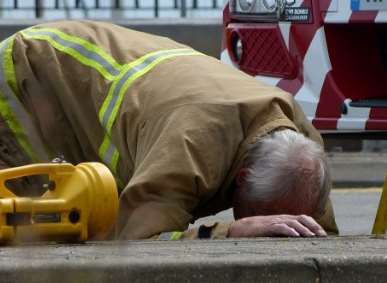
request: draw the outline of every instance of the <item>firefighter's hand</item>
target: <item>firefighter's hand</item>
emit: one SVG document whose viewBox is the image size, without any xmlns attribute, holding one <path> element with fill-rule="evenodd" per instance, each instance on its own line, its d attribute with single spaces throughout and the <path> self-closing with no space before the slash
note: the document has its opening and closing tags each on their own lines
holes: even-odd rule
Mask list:
<svg viewBox="0 0 387 283">
<path fill-rule="evenodd" d="M 253 216 L 240 219 L 232 223 L 229 229 L 228 236 L 236 238 L 241 237 L 265 237 L 278 236 L 299 237 L 303 237 L 326 236 L 327 234 L 324 230 L 312 217 L 304 215 L 269 215 L 267 216 Z"/>
</svg>

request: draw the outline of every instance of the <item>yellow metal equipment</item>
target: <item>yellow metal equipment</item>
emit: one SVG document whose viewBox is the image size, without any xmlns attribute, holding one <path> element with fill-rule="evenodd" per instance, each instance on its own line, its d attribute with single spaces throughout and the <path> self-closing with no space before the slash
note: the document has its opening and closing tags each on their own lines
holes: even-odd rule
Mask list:
<svg viewBox="0 0 387 283">
<path fill-rule="evenodd" d="M 385 234 L 387 229 L 387 177 L 386 177 L 382 194 L 380 200 L 379 205 L 375 219 L 373 228 L 372 233 L 373 234 Z"/>
<path fill-rule="evenodd" d="M 0 242 L 49 240 L 70 241 L 83 241 L 89 239 L 102 239 L 110 233 L 115 221 L 118 211 L 118 194 L 114 178 L 106 166 L 99 163 L 82 163 L 76 166 L 66 163 L 42 163 L 0 170 Z M 39 197 L 21 197 L 14 194 L 6 185 L 6 181 L 25 176 L 33 175 L 47 175 L 49 180 L 44 187 L 48 189 Z"/>
</svg>

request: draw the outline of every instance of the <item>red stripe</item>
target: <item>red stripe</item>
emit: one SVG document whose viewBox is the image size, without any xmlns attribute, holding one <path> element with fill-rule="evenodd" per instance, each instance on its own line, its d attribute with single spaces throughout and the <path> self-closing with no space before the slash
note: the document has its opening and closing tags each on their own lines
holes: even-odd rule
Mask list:
<svg viewBox="0 0 387 283">
<path fill-rule="evenodd" d="M 322 118 L 320 117 L 316 119 L 313 119 L 312 123 L 317 129 L 322 130 L 333 130 L 337 129 L 337 118 Z"/>
<path fill-rule="evenodd" d="M 288 92 L 293 94 L 293 95 L 297 93 L 300 88 L 302 87 L 303 83 L 303 79 L 304 78 L 300 77 L 299 78 L 292 80 L 283 79 L 278 82 L 277 85 L 280 88 L 287 91 Z"/>
<path fill-rule="evenodd" d="M 227 38 L 226 29 L 231 20 L 230 15 L 229 6 L 228 2 L 223 10 L 223 27 L 222 32 L 223 32 L 222 36 L 221 47 L 221 52 L 227 49 Z"/>
<path fill-rule="evenodd" d="M 387 121 L 385 120 L 370 120 L 372 121 L 367 121 L 366 126 L 366 130 L 374 130 L 383 131 L 387 130 Z"/>
<path fill-rule="evenodd" d="M 370 112 L 369 119 L 366 124 L 366 129 L 369 130 L 387 130 L 387 108 L 372 108 Z"/>
<path fill-rule="evenodd" d="M 313 23 L 309 24 L 292 24 L 290 29 L 289 42 L 289 52 L 293 58 L 298 58 L 298 61 L 303 62 L 304 58 L 317 31 L 323 24 L 323 18 L 326 15 L 322 15 L 321 11 L 328 9 L 331 2 L 331 0 L 326 0 L 314 1 L 312 6 L 312 0 L 304 0 L 301 6 L 306 7 L 312 7 L 312 11 Z M 300 72 L 298 78 L 294 80 L 282 80 L 276 85 L 279 87 L 295 95 L 303 85 L 304 81 L 302 72 L 303 68 L 300 68 Z"/>
<path fill-rule="evenodd" d="M 319 103 L 318 104 L 315 116 L 317 117 L 313 120 L 313 124 L 319 129 L 337 129 L 337 120 L 341 117 L 342 111 L 341 105 L 342 107 L 345 98 L 336 84 L 331 70 L 327 75 L 324 81 L 320 95 Z"/>
<path fill-rule="evenodd" d="M 314 1 L 312 6 L 312 0 L 304 0 L 301 6 L 304 7 L 312 7 L 312 12 L 313 22 L 310 24 L 292 24 L 290 32 L 290 52 L 299 53 L 296 55 L 300 55 L 303 60 L 312 41 L 314 37 L 316 32 L 323 24 L 324 16 L 321 11 L 327 10 L 330 6 L 331 0 L 326 0 Z M 294 43 L 297 42 L 297 45 Z"/>
<path fill-rule="evenodd" d="M 349 23 L 360 23 L 364 22 L 373 23 L 378 13 L 378 11 L 358 11 L 352 13 L 350 19 L 349 18 Z"/>
<path fill-rule="evenodd" d="M 370 114 L 365 126 L 366 131 L 367 130 L 386 130 L 387 128 L 387 109 L 381 108 L 371 108 Z M 349 22 L 352 23 L 373 23 L 377 17 L 378 11 L 362 11 L 358 12 L 353 12 L 350 18 Z"/>
<path fill-rule="evenodd" d="M 387 108 L 372 108 L 370 112 L 370 113 L 369 117 L 375 119 L 382 119 L 387 120 Z"/>
</svg>

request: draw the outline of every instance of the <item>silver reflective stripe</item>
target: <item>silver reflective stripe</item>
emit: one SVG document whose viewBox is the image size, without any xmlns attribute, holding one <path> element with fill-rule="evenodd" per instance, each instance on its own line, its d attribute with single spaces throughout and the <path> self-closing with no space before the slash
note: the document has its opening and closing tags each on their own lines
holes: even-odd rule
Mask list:
<svg viewBox="0 0 387 283">
<path fill-rule="evenodd" d="M 115 86 L 113 83 L 112 87 L 114 87 L 111 97 L 107 97 L 106 100 L 110 100 L 107 107 L 102 114 L 102 118 L 101 123 L 108 133 L 110 133 L 111 127 L 114 122 L 117 112 L 113 109 L 118 109 L 120 105 L 120 101 L 118 101 L 120 98 L 120 93 L 125 87 L 127 88 L 130 86 L 125 83 L 137 74 L 141 74 L 138 77 L 146 73 L 147 72 L 147 68 L 157 61 L 164 58 L 170 58 L 171 56 L 190 55 L 202 55 L 202 54 L 191 49 L 185 49 L 173 50 L 173 49 L 165 52 L 156 54 L 147 58 L 139 64 L 134 66 L 128 70 L 126 72 L 119 80 Z M 152 69 L 155 65 L 148 69 L 148 71 Z"/>
<path fill-rule="evenodd" d="M 113 165 L 112 166 L 110 166 L 114 168 L 113 163 L 113 157 L 115 153 L 117 150 L 114 145 L 113 145 L 111 141 L 109 141 L 109 144 L 104 156 L 103 156 L 105 163 Z"/>
<path fill-rule="evenodd" d="M 114 173 L 116 173 L 117 165 L 119 157 L 119 153 L 118 151 L 112 142 L 109 136 L 105 134 L 103 141 L 99 149 L 98 155 L 99 155 L 101 159 L 105 162 Z"/>
<path fill-rule="evenodd" d="M 170 240 L 171 236 L 172 236 L 173 232 L 163 232 L 165 233 L 161 233 L 158 238 L 158 240 Z"/>
<path fill-rule="evenodd" d="M 23 31 L 23 35 L 24 34 L 31 36 L 47 36 L 49 37 L 60 45 L 64 47 L 70 48 L 76 50 L 80 54 L 88 59 L 98 63 L 100 65 L 113 77 L 117 76 L 120 72 L 120 70 L 115 68 L 114 66 L 99 54 L 90 50 L 89 50 L 82 45 L 71 41 L 66 40 L 62 38 L 55 33 L 50 31 L 43 31 L 30 29 Z"/>
<path fill-rule="evenodd" d="M 182 237 L 184 233 L 179 231 L 176 231 L 172 232 L 164 232 L 159 235 L 158 240 L 180 240 Z"/>
<path fill-rule="evenodd" d="M 99 156 L 104 160 L 110 160 L 109 166 L 115 170 L 119 156 L 115 151 L 111 150 L 113 146 L 111 143 L 110 138 L 112 126 L 117 116 L 125 93 L 134 81 L 144 75 L 165 60 L 171 58 L 179 56 L 183 56 L 204 55 L 191 49 L 172 49 L 148 54 L 138 59 L 131 63 L 126 65 L 121 74 L 112 85 L 106 98 L 100 110 L 99 115 L 100 121 L 106 132 L 104 140 L 99 149 Z M 116 155 L 112 157 L 111 153 L 116 153 Z"/>
<path fill-rule="evenodd" d="M 32 122 L 31 117 L 8 84 L 5 72 L 8 68 L 14 68 L 13 63 L 8 66 L 6 65 L 5 52 L 13 37 L 12 37 L 5 40 L 0 43 L 0 59 L 1 63 L 0 72 L 0 91 L 6 104 L 3 104 L 0 110 L 2 116 L 12 115 L 16 119 L 12 122 L 9 117 L 5 117 L 9 126 L 14 133 L 16 138 L 21 146 L 33 161 L 48 161 L 47 153 L 39 135 L 35 127 Z M 5 109 L 2 107 L 7 107 L 8 105 L 9 109 Z"/>
<path fill-rule="evenodd" d="M 156 54 L 146 59 L 140 64 L 135 66 L 127 71 L 126 72 L 119 80 L 112 94 L 112 98 L 109 103 L 105 113 L 104 112 L 103 118 L 101 122 L 101 123 L 105 129 L 107 126 L 108 121 L 112 113 L 118 99 L 119 95 L 118 95 L 127 80 L 136 73 L 139 72 L 149 65 L 157 59 L 161 57 L 160 54 Z M 178 52 L 172 50 L 161 54 L 164 55 L 162 56 L 176 53 Z M 179 50 L 178 53 L 185 52 L 187 52 L 187 50 Z"/>
</svg>

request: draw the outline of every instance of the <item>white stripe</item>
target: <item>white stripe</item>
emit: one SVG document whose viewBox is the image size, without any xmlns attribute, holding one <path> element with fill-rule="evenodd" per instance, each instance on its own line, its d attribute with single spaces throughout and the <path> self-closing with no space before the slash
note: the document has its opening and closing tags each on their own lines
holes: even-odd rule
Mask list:
<svg viewBox="0 0 387 283">
<path fill-rule="evenodd" d="M 360 5 L 359 10 L 368 11 L 374 11 L 383 10 L 387 8 L 387 2 L 383 0 L 360 0 Z"/>
<path fill-rule="evenodd" d="M 13 91 L 9 86 L 6 81 L 5 74 L 5 63 L 4 58 L 5 54 L 5 50 L 10 42 L 14 38 L 8 38 L 2 42 L 1 41 L 0 48 L 0 88 L 7 101 L 8 105 L 12 111 L 12 112 L 28 140 L 26 142 L 30 144 L 32 148 L 33 152 L 40 161 L 49 161 L 42 141 L 38 133 L 36 128 L 31 119 L 31 117 L 27 111 L 25 110 L 24 106 L 13 92 Z M 15 132 L 15 137 L 19 138 Z M 25 153 L 28 155 L 28 152 Z"/>
<path fill-rule="evenodd" d="M 297 93 L 295 97 L 295 98 L 300 105 L 308 119 L 310 121 L 314 119 L 319 99 L 319 97 L 315 95 L 314 95 L 313 91 L 309 88 L 307 84 L 304 84 L 301 88 Z"/>
<path fill-rule="evenodd" d="M 280 22 L 279 24 L 279 28 L 281 32 L 283 38 L 286 45 L 287 49 L 289 49 L 289 45 L 290 31 L 291 23 L 289 22 Z"/>
<path fill-rule="evenodd" d="M 326 75 L 332 69 L 327 48 L 324 29 L 322 27 L 317 30 L 304 59 L 304 75 L 304 84 L 295 96 L 296 100 L 300 103 L 306 115 L 310 119 L 314 118 L 321 91 Z"/>
<path fill-rule="evenodd" d="M 386 23 L 387 21 L 387 11 L 379 11 L 375 19 L 375 22 L 378 23 Z"/>
<path fill-rule="evenodd" d="M 256 79 L 259 81 L 272 86 L 276 86 L 282 79 L 282 78 L 275 77 L 263 76 L 255 76 L 255 80 Z"/>
<path fill-rule="evenodd" d="M 300 7 L 304 1 L 305 0 L 296 0 L 294 5 L 290 6 L 293 7 Z"/>
<path fill-rule="evenodd" d="M 367 120 L 368 120 L 371 108 L 365 107 L 350 107 L 349 105 L 350 99 L 346 99 L 344 102 L 347 106 L 348 112 L 345 116 L 343 113 L 339 119 L 338 118 L 337 129 L 339 130 L 343 129 L 348 130 L 363 130 L 365 129 Z"/>
<path fill-rule="evenodd" d="M 338 10 L 338 0 L 331 0 L 331 1 L 330 5 L 326 11 L 329 12 L 337 12 Z M 345 2 L 342 0 L 341 0 L 341 2 Z"/>
<path fill-rule="evenodd" d="M 350 0 L 342 0 L 338 1 L 332 1 L 329 8 L 327 13 L 325 18 L 325 22 L 328 23 L 348 23 L 351 16 L 352 15 L 351 4 Z M 338 5 L 336 9 L 335 5 Z M 334 12 L 335 10 L 338 12 Z"/>
</svg>

